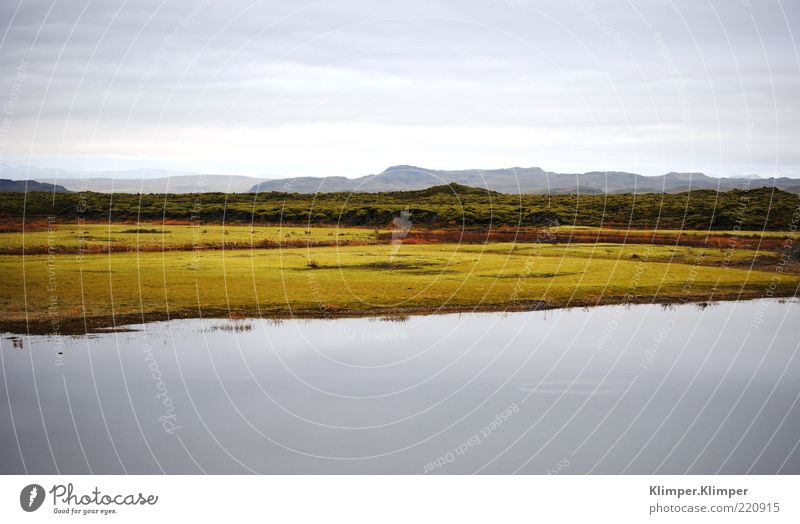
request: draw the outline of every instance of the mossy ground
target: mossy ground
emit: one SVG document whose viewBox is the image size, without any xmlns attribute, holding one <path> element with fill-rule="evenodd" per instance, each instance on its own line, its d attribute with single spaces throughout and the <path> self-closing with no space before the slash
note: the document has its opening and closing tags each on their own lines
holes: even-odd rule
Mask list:
<svg viewBox="0 0 800 524">
<path fill-rule="evenodd" d="M 3 327 L 10 329 L 82 322 L 85 317 L 94 328 L 143 319 L 211 315 L 321 316 L 363 314 L 385 314 L 461 309 L 523 309 L 541 304 L 555 307 L 604 303 L 701 301 L 762 297 L 771 285 L 774 296 L 794 296 L 800 277 L 790 271 L 775 272 L 781 259 L 778 253 L 653 245 L 581 244 L 568 245 L 491 243 L 484 245 L 375 245 L 277 249 L 207 250 L 76 255 L 1 255 Z M 314 235 L 326 237 L 332 231 L 312 229 Z"/>
</svg>

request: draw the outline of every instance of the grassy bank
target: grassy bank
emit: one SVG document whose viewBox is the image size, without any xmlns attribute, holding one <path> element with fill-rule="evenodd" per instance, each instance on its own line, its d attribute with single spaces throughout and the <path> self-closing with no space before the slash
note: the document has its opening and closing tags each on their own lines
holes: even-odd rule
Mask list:
<svg viewBox="0 0 800 524">
<path fill-rule="evenodd" d="M 376 242 L 379 231 L 367 228 L 323 227 L 310 228 L 295 226 L 256 227 L 237 225 L 150 222 L 146 223 L 90 223 L 76 224 L 39 222 L 27 226 L 25 232 L 0 232 L 0 254 L 27 254 L 60 253 L 75 254 L 79 252 L 88 254 L 111 252 L 213 249 L 242 249 L 284 247 L 306 247 L 332 245 L 360 245 Z"/>
<path fill-rule="evenodd" d="M 40 221 L 27 224 L 24 231 L 0 232 L 0 255 L 39 254 L 85 254 L 129 252 L 183 251 L 225 249 L 230 250 L 245 249 L 371 245 L 391 243 L 393 231 L 385 228 L 343 227 L 259 226 L 228 224 L 213 224 L 161 222 L 119 223 L 88 223 L 76 224 Z M 678 245 L 696 247 L 757 249 L 762 252 L 779 251 L 788 241 L 797 239 L 797 232 L 781 231 L 724 231 L 621 229 L 563 226 L 545 228 L 431 229 L 418 228 L 407 232 L 402 240 L 406 244 L 513 242 L 566 243 L 612 243 Z"/>
<path fill-rule="evenodd" d="M 800 276 L 774 270 L 781 262 L 780 255 L 744 249 L 730 250 L 652 245 L 580 244 L 571 245 L 492 243 L 484 245 L 404 245 L 399 249 L 384 245 L 218 251 L 143 252 L 85 255 L 0 256 L 0 270 L 4 276 L 0 305 L 4 312 L 0 329 L 21 332 L 76 332 L 118 324 L 176 317 L 265 315 L 274 317 L 303 316 L 393 315 L 405 313 L 479 309 L 508 310 L 631 302 L 681 302 L 763 297 L 769 288 L 774 296 L 793 296 L 800 281 Z"/>
</svg>

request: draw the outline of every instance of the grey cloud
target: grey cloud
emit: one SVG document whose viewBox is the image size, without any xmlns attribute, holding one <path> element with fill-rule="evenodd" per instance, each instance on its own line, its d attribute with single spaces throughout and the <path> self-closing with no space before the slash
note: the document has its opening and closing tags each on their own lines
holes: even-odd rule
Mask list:
<svg viewBox="0 0 800 524">
<path fill-rule="evenodd" d="M 785 175 L 800 175 L 795 141 L 800 133 L 800 75 L 791 32 L 799 17 L 795 3 L 671 2 L 493 0 L 266 2 L 233 1 L 129 2 L 114 19 L 121 2 L 57 2 L 45 22 L 49 1 L 24 1 L 0 51 L 0 103 L 19 90 L 7 136 L 0 138 L 5 161 L 50 162 L 62 155 L 71 164 L 93 144 L 109 159 L 108 168 L 125 168 L 128 152 L 115 149 L 117 142 L 146 145 L 158 133 L 206 136 L 210 127 L 219 131 L 213 143 L 196 143 L 198 155 L 162 159 L 166 163 L 184 162 L 187 170 L 206 171 L 198 162 L 225 163 L 225 136 L 268 136 L 285 126 L 301 126 L 366 124 L 399 129 L 386 136 L 402 136 L 403 127 L 421 127 L 432 130 L 424 147 L 411 140 L 385 144 L 386 165 L 398 149 L 409 156 L 403 162 L 414 163 L 437 147 L 436 128 L 462 127 L 464 135 L 478 137 L 502 128 L 529 129 L 531 138 L 564 134 L 565 142 L 541 148 L 520 145 L 490 151 L 465 142 L 464 151 L 481 149 L 483 167 L 502 166 L 515 162 L 571 171 L 583 166 L 655 173 L 671 163 L 691 169 L 730 170 L 732 174 L 767 168 Z M 250 173 L 291 169 L 291 156 L 306 148 L 303 173 L 315 170 L 309 159 L 318 158 L 320 172 L 327 168 L 331 157 L 317 149 L 323 145 L 298 138 L 298 142 L 275 147 L 268 159 L 257 146 L 241 152 Z M 458 168 L 466 158 L 442 135 L 440 165 L 431 167 Z M 360 175 L 367 168 L 351 156 L 331 174 Z M 0 4 L 0 20 L 10 20 L 16 4 Z M 28 64 L 25 81 L 16 83 L 15 72 L 23 61 Z M 361 137 L 354 135 L 354 150 L 360 148 Z M 568 165 L 544 165 L 559 160 Z"/>
</svg>

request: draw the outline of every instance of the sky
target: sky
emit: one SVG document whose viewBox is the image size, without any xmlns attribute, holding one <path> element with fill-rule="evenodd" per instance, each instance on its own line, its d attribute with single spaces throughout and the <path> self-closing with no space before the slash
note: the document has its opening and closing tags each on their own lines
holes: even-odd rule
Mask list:
<svg viewBox="0 0 800 524">
<path fill-rule="evenodd" d="M 628 171 L 649 175 L 686 171 L 728 176 L 751 175 L 800 177 L 800 2 L 784 0 L 547 1 L 527 0 L 409 0 L 229 1 L 3 0 L 0 11 L 0 163 L 77 170 L 119 170 L 145 168 L 258 176 L 363 176 L 400 163 L 439 169 L 534 167 L 570 173 L 598 170 Z"/>
</svg>

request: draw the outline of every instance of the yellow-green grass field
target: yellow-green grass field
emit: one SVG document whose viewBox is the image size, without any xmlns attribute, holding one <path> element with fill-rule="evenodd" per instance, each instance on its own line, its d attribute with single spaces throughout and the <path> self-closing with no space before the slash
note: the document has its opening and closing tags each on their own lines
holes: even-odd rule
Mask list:
<svg viewBox="0 0 800 524">
<path fill-rule="evenodd" d="M 335 227 L 272 226 L 231 224 L 178 224 L 146 223 L 128 224 L 120 223 L 50 224 L 40 222 L 37 227 L 25 232 L 0 232 L 0 254 L 20 254 L 24 247 L 25 253 L 103 253 L 107 252 L 212 249 L 242 249 L 283 246 L 288 247 L 361 245 L 379 243 L 380 237 L 391 231 L 371 228 Z M 799 234 L 785 231 L 728 231 L 656 230 L 657 235 L 697 237 L 708 235 L 767 239 L 797 238 Z M 549 229 L 554 233 L 608 233 L 623 239 L 626 234 L 632 236 L 629 242 L 634 242 L 633 236 L 651 234 L 653 230 L 635 229 L 627 230 L 573 226 L 560 226 Z"/>
<path fill-rule="evenodd" d="M 626 229 L 583 226 L 562 225 L 552 228 L 553 231 L 567 233 L 571 232 L 580 233 L 605 233 L 612 234 L 627 233 L 633 235 L 655 234 L 660 235 L 719 236 L 731 236 L 749 238 L 790 238 L 795 239 L 800 238 L 800 232 L 796 231 L 764 231 L 738 230 L 703 230 L 681 229 L 647 229 L 625 228 Z"/>
<path fill-rule="evenodd" d="M 39 223 L 33 231 L 0 233 L 0 253 L 16 253 L 25 247 L 26 252 L 46 252 L 50 249 L 59 252 L 100 252 L 100 248 L 112 247 L 114 251 L 143 251 L 204 249 L 256 247 L 263 242 L 303 245 L 316 243 L 331 244 L 365 243 L 377 239 L 376 229 L 341 227 L 263 226 L 208 224 L 173 224 L 151 223 L 125 224 L 121 223 L 99 224 L 53 224 Z"/>
<path fill-rule="evenodd" d="M 506 310 L 634 302 L 681 302 L 796 295 L 800 275 L 792 274 L 776 252 L 756 255 L 754 251 L 648 245 L 591 244 L 553 245 L 495 243 L 483 245 L 381 245 L 223 251 L 219 250 L 123 253 L 83 255 L 0 255 L 2 320 L 0 330 L 80 332 L 84 329 L 84 317 L 89 330 L 154 319 L 205 316 L 327 317 L 357 315 L 389 315 L 475 309 Z"/>
</svg>

